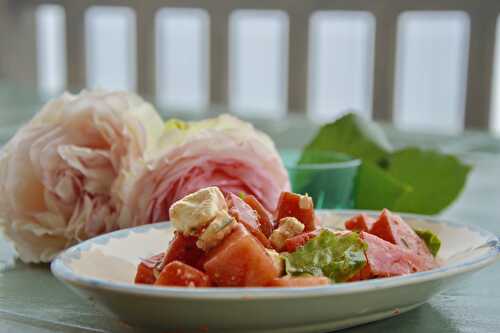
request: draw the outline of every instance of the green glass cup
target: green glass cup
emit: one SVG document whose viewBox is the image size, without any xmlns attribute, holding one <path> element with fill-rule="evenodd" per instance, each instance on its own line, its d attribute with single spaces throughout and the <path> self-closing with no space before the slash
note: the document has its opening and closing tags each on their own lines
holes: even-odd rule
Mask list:
<svg viewBox="0 0 500 333">
<path fill-rule="evenodd" d="M 317 209 L 345 209 L 354 208 L 355 202 L 355 194 L 358 171 L 361 164 L 361 161 L 344 154 L 329 152 L 325 154 L 325 158 L 330 158 L 334 153 L 336 162 L 308 164 L 298 164 L 301 152 L 296 150 L 281 150 L 280 153 L 289 175 L 293 192 L 310 195 L 313 199 Z M 315 156 L 320 159 L 322 156 Z"/>
</svg>

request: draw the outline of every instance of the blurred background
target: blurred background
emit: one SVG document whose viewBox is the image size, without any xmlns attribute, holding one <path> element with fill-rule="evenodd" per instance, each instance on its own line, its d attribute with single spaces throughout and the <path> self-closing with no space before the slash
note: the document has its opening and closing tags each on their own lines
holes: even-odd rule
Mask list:
<svg viewBox="0 0 500 333">
<path fill-rule="evenodd" d="M 280 149 L 301 147 L 313 137 L 318 127 L 348 111 L 354 111 L 380 122 L 393 146 L 416 145 L 455 154 L 464 162 L 474 167 L 463 193 L 443 214 L 443 218 L 483 226 L 500 235 L 500 194 L 500 0 L 149 0 L 0 0 L 0 146 L 49 99 L 66 91 L 76 93 L 85 88 L 123 89 L 135 91 L 155 105 L 165 118 L 199 119 L 227 111 L 250 121 L 271 135 Z M 42 332 L 28 329 L 28 325 L 40 325 L 44 332 L 85 327 L 94 333 L 118 324 L 96 312 L 94 303 L 84 307 L 72 298 L 58 298 L 59 286 L 44 269 L 22 268 L 0 276 L 0 327 L 13 323 L 11 332 Z M 431 331 L 462 332 L 498 332 L 498 288 L 491 287 L 498 279 L 498 269 L 459 289 L 453 289 L 414 314 L 375 325 L 373 331 L 391 331 L 394 324 L 402 331 L 420 331 L 427 326 Z M 5 244 L 0 237 L 0 266 L 9 254 L 1 246 Z M 123 324 L 117 328 L 108 331 L 123 331 Z M 472 321 L 464 312 L 475 314 Z M 24 278 L 29 271 L 32 279 Z"/>
<path fill-rule="evenodd" d="M 500 53 L 496 50 L 500 42 L 499 24 L 500 2 L 495 0 L 463 1 L 354 0 L 350 1 L 218 1 L 214 0 L 126 1 L 0 0 L 0 139 L 6 139 L 47 100 L 67 90 L 77 92 L 83 88 L 122 89 L 136 91 L 157 106 L 166 117 L 200 118 L 218 112 L 231 112 L 254 121 L 260 127 L 272 134 L 281 146 L 295 146 L 307 141 L 319 124 L 332 120 L 350 109 L 389 125 L 388 131 L 410 131 L 423 134 L 422 141 L 432 145 L 433 136 L 455 138 L 455 134 L 465 134 L 470 144 L 485 147 L 484 134 L 490 138 L 500 132 L 500 86 L 496 73 L 500 71 Z M 302 136 L 279 135 L 287 129 L 301 130 Z"/>
</svg>

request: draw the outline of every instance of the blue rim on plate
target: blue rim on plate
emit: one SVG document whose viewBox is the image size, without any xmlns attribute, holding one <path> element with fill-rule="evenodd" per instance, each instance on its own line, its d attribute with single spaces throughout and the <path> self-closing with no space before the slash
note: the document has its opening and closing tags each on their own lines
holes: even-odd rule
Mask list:
<svg viewBox="0 0 500 333">
<path fill-rule="evenodd" d="M 67 265 L 70 261 L 78 258 L 81 252 L 89 248 L 93 243 L 104 244 L 111 238 L 122 238 L 131 233 L 137 233 L 146 232 L 149 228 L 164 229 L 171 228 L 171 224 L 167 222 L 146 225 L 120 230 L 93 238 L 76 245 L 59 254 L 51 263 L 51 271 L 59 279 L 76 285 L 85 286 L 110 291 L 154 297 L 169 297 L 193 299 L 242 299 L 295 298 L 327 296 L 366 292 L 370 290 L 392 288 L 416 283 L 420 283 L 452 275 L 475 270 L 482 268 L 494 262 L 500 255 L 500 243 L 499 238 L 490 232 L 476 226 L 455 223 L 431 217 L 414 214 L 400 214 L 405 218 L 421 220 L 434 224 L 444 224 L 453 228 L 466 228 L 483 236 L 487 239 L 484 245 L 486 252 L 480 256 L 470 260 L 437 268 L 429 271 L 414 273 L 409 275 L 379 279 L 314 287 L 283 288 L 271 287 L 245 288 L 205 288 L 161 287 L 118 282 L 78 275 L 71 270 Z M 351 215 L 361 212 L 354 210 L 329 211 L 339 215 Z M 378 214 L 378 212 L 364 210 L 361 211 L 369 214 Z"/>
</svg>

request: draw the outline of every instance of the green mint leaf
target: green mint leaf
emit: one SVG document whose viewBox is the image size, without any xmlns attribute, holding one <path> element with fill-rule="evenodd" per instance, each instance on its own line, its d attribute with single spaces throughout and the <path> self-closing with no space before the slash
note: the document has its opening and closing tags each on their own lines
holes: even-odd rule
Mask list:
<svg viewBox="0 0 500 333">
<path fill-rule="evenodd" d="M 465 184 L 470 167 L 460 162 L 456 157 L 433 151 L 427 151 L 416 148 L 408 148 L 393 152 L 381 128 L 374 123 L 354 114 L 347 114 L 334 122 L 323 126 L 313 140 L 303 151 L 299 164 L 327 163 L 339 161 L 335 153 L 343 153 L 362 160 L 363 164 L 359 170 L 355 201 L 355 207 L 365 209 L 377 209 L 388 208 L 392 210 L 418 213 L 423 214 L 436 214 L 445 208 L 457 198 Z M 292 180 L 304 187 L 315 182 L 313 175 L 298 177 Z M 326 182 L 320 186 L 328 186 Z"/>
<path fill-rule="evenodd" d="M 437 235 L 431 231 L 426 229 L 414 229 L 414 230 L 417 234 L 426 244 L 428 248 L 434 257 L 436 256 L 441 246 L 441 241 Z"/>
<path fill-rule="evenodd" d="M 389 174 L 375 164 L 368 162 L 364 162 L 360 168 L 358 174 L 358 185 L 356 190 L 355 203 L 356 208 L 363 209 L 380 210 L 384 208 L 393 209 L 400 198 L 407 193 L 412 192 L 412 187 L 402 182 Z"/>
<path fill-rule="evenodd" d="M 417 148 L 408 148 L 397 151 L 389 156 L 388 163 L 387 173 L 402 183 L 410 185 L 412 190 L 402 194 L 395 204 L 392 209 L 398 211 L 411 212 L 423 214 L 436 214 L 453 202 L 460 193 L 465 184 L 467 176 L 471 168 L 461 162 L 454 156 L 439 153 L 435 151 L 422 150 Z"/>
<path fill-rule="evenodd" d="M 358 234 L 353 232 L 346 235 L 337 235 L 332 232 L 324 229 L 318 236 L 312 239 L 299 249 L 292 253 L 284 254 L 287 274 L 297 276 L 305 274 L 310 274 L 314 276 L 325 276 L 336 282 L 343 282 L 348 280 L 362 269 L 367 263 L 364 252 L 367 246 L 360 238 Z"/>
<path fill-rule="evenodd" d="M 321 127 L 315 138 L 305 148 L 300 159 L 299 164 L 312 163 L 324 163 L 323 157 L 318 161 L 318 151 L 327 151 L 347 154 L 353 157 L 360 158 L 366 161 L 372 161 L 377 163 L 383 160 L 392 149 L 382 129 L 372 122 L 356 114 L 349 113 L 332 123 L 327 124 Z M 331 159 L 329 162 L 335 161 Z"/>
</svg>

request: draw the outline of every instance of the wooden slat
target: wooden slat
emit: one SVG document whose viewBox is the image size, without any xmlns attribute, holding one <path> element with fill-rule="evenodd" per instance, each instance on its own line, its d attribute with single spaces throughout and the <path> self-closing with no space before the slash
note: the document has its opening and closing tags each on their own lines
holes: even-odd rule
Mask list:
<svg viewBox="0 0 500 333">
<path fill-rule="evenodd" d="M 309 36 L 309 22 L 310 12 L 306 10 L 303 11 L 295 10 L 289 13 L 289 41 L 288 64 L 288 109 L 292 112 L 304 112 L 307 110 L 308 74 Z"/>
<path fill-rule="evenodd" d="M 36 87 L 37 77 L 36 23 L 35 14 L 35 7 L 27 3 L 12 1 L 5 1 L 2 6 L 5 10 L 3 19 L 4 41 L 0 48 L 3 66 L 4 75 L 9 79 L 28 87 Z"/>
<path fill-rule="evenodd" d="M 228 49 L 229 11 L 221 9 L 215 12 L 213 11 L 209 12 L 210 18 L 210 24 L 209 42 L 210 44 L 209 58 L 210 68 L 209 66 L 210 103 L 217 105 L 227 105 L 228 101 Z"/>
<path fill-rule="evenodd" d="M 377 120 L 381 120 L 390 122 L 393 120 L 394 108 L 394 91 L 396 56 L 396 46 L 398 17 L 399 13 L 396 9 L 385 8 L 379 9 L 374 12 L 376 19 L 375 46 L 374 72 L 373 79 L 373 102 L 372 106 L 373 118 Z"/>
<path fill-rule="evenodd" d="M 144 6 L 136 9 L 136 22 L 137 68 L 137 87 L 138 93 L 148 100 L 153 101 L 155 95 L 156 79 L 155 34 L 155 17 L 156 7 Z"/>
<path fill-rule="evenodd" d="M 67 85 L 69 90 L 75 92 L 86 86 L 86 77 L 85 36 L 84 15 L 87 7 L 84 2 L 72 2 L 68 3 L 64 3 L 66 14 L 66 34 L 67 74 Z"/>
<path fill-rule="evenodd" d="M 498 13 L 498 6 L 495 6 L 497 10 L 488 6 L 483 6 L 474 11 L 470 12 L 471 17 L 470 24 L 470 38 L 468 70 L 466 99 L 465 118 L 465 124 L 466 128 L 470 128 L 485 129 L 489 128 L 490 116 L 491 111 L 493 78 L 495 59 L 494 59 L 496 35 L 496 29 Z"/>
</svg>

